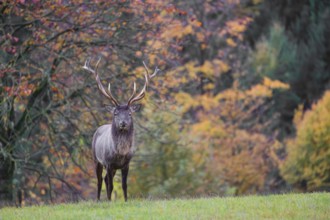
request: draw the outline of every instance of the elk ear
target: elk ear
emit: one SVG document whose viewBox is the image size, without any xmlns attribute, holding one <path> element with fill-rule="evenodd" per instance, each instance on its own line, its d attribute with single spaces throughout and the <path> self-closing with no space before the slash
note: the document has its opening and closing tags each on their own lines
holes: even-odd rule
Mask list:
<svg viewBox="0 0 330 220">
<path fill-rule="evenodd" d="M 141 104 L 132 104 L 134 105 L 130 105 L 130 108 L 131 112 L 138 112 L 140 110 L 141 106 Z"/>
<path fill-rule="evenodd" d="M 113 111 L 114 113 L 115 107 L 116 106 L 109 105 L 105 106 L 105 107 L 107 111 L 112 113 Z"/>
</svg>

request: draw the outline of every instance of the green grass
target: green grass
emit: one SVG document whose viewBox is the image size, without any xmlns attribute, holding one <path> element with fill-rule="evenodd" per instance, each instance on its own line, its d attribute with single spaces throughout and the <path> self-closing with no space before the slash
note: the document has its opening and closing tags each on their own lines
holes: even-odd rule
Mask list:
<svg viewBox="0 0 330 220">
<path fill-rule="evenodd" d="M 64 204 L 44 206 L 34 206 L 22 208 L 5 208 L 0 210 L 0 219 L 54 219 L 58 220 L 67 219 L 166 219 L 300 219 L 330 219 L 330 193 L 314 193 L 312 194 L 292 194 L 282 195 L 256 196 L 217 198 L 184 199 L 162 200 L 132 200 L 126 203 L 122 201 L 108 202 L 98 202 L 90 201 L 73 204 Z"/>
</svg>

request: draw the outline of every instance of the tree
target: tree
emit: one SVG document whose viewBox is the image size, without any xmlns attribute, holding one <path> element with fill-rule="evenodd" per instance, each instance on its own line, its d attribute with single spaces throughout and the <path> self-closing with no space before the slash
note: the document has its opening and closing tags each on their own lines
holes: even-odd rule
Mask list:
<svg viewBox="0 0 330 220">
<path fill-rule="evenodd" d="M 99 72 L 103 83 L 111 82 L 113 93 L 123 101 L 131 94 L 132 81 L 136 80 L 139 88 L 143 74 L 142 60 L 151 68 L 157 66 L 163 70 L 153 81 L 149 89 L 150 102 L 138 116 L 137 141 L 139 149 L 131 174 L 131 181 L 136 183 L 130 190 L 131 194 L 139 196 L 141 192 L 153 196 L 197 195 L 213 193 L 218 194 L 242 194 L 277 190 L 284 182 L 279 170 L 279 165 L 285 154 L 285 146 L 281 141 L 294 133 L 292 121 L 295 109 L 302 103 L 305 111 L 322 95 L 329 83 L 329 23 L 329 2 L 324 0 L 280 1 L 261 0 L 219 1 L 115 1 L 88 2 L 79 0 L 68 1 L 16 0 L 1 3 L 0 26 L 0 68 L 1 84 L 0 91 L 1 121 L 0 136 L 0 185 L 1 199 L 15 200 L 17 194 L 27 202 L 63 201 L 94 197 L 96 184 L 93 178 L 90 144 L 95 128 L 111 121 L 103 107 L 108 103 L 98 92 L 93 77 L 81 69 L 87 58 L 91 58 L 92 67 L 101 56 Z"/>
<path fill-rule="evenodd" d="M 278 176 L 269 173 L 279 173 L 272 159 L 272 145 L 277 142 L 273 135 L 273 126 L 269 126 L 278 115 L 271 113 L 273 96 L 276 92 L 281 93 L 289 87 L 279 81 L 274 81 L 266 77 L 258 77 L 245 70 L 246 60 L 249 51 L 244 44 L 243 34 L 251 21 L 251 9 L 258 3 L 248 4 L 244 2 L 215 2 L 196 1 L 186 6 L 179 3 L 173 9 L 177 15 L 173 20 L 172 14 L 161 14 L 162 18 L 169 21 L 161 36 L 153 41 L 161 53 L 172 59 L 174 64 L 165 77 L 168 90 L 163 92 L 176 101 L 174 107 L 183 112 L 183 119 L 189 121 L 189 124 L 184 124 L 183 134 L 187 139 L 188 147 L 194 150 L 194 163 L 206 164 L 204 183 L 203 193 L 215 193 L 219 194 L 227 192 L 224 186 L 234 187 L 237 194 L 266 190 L 273 187 L 270 183 Z M 240 162 L 240 166 L 232 161 Z M 241 170 L 237 166 L 247 168 Z M 168 56 L 169 51 L 174 54 Z M 164 50 L 171 47 L 171 50 Z"/>
<path fill-rule="evenodd" d="M 196 194 L 196 189 L 202 181 L 201 176 L 203 174 L 192 160 L 192 152 L 184 142 L 185 138 L 180 131 L 180 116 L 179 112 L 170 111 L 165 106 L 152 104 L 148 104 L 143 112 L 142 120 L 138 120 L 139 132 L 137 135 L 139 138 L 138 150 L 136 155 L 133 159 L 133 168 L 130 177 L 131 187 L 133 196 L 165 197 L 184 196 Z"/>
<path fill-rule="evenodd" d="M 281 117 L 277 126 L 282 130 L 278 138 L 283 139 L 289 134 L 294 134 L 292 119 L 294 115 L 294 111 L 298 106 L 302 104 L 305 110 L 309 109 L 313 103 L 319 99 L 328 86 L 330 81 L 330 58 L 329 54 L 330 48 L 328 40 L 330 36 L 330 27 L 328 22 L 330 14 L 330 6 L 329 1 L 321 0 L 286 1 L 282 0 L 278 1 L 264 0 L 260 6 L 260 14 L 257 16 L 245 35 L 253 49 L 249 56 L 250 60 L 248 66 L 251 70 L 251 74 L 255 74 L 260 77 L 266 76 L 272 79 L 277 79 L 290 85 L 290 89 L 283 93 L 275 95 L 274 100 L 275 102 L 274 111 L 279 112 Z"/>
<path fill-rule="evenodd" d="M 95 97 L 96 86 L 91 84 L 92 77 L 82 70 L 83 63 L 89 57 L 104 56 L 112 60 L 102 64 L 104 68 L 124 72 L 114 87 L 115 90 L 125 88 L 126 73 L 133 69 L 130 65 L 124 65 L 137 59 L 135 55 L 140 49 L 150 25 L 143 23 L 142 19 L 147 18 L 146 14 L 138 14 L 132 9 L 139 3 L 102 1 L 95 3 L 83 3 L 79 1 L 62 2 L 58 1 L 38 1 L 9 1 L 1 3 L 1 35 L 0 46 L 5 49 L 0 51 L 1 71 L 0 105 L 1 103 L 0 154 L 0 185 L 1 199 L 15 201 L 18 193 L 20 197 L 18 203 L 22 202 L 22 197 L 29 198 L 46 196 L 50 201 L 66 195 L 60 192 L 66 191 L 69 199 L 81 197 L 80 185 L 87 184 L 78 178 L 84 170 L 85 175 L 91 175 L 83 163 L 87 158 L 92 132 L 101 119 L 101 115 L 94 114 L 96 110 L 100 110 L 100 96 Z M 40 187 L 46 187 L 46 191 L 40 191 Z M 113 75 L 105 79 L 115 79 Z M 151 6 L 147 9 L 154 10 Z"/>
<path fill-rule="evenodd" d="M 330 184 L 330 93 L 328 90 L 322 98 L 311 107 L 313 108 L 303 114 L 302 107 L 295 115 L 295 124 L 297 131 L 296 137 L 287 141 L 287 156 L 281 165 L 281 172 L 284 178 L 291 184 L 298 186 L 300 189 L 309 191 L 318 190 L 329 190 Z"/>
</svg>

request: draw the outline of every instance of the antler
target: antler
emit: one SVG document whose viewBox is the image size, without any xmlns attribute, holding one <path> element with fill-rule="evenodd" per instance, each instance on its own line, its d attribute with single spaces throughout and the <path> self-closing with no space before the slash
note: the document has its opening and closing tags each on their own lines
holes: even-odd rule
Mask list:
<svg viewBox="0 0 330 220">
<path fill-rule="evenodd" d="M 95 70 L 93 70 L 90 66 L 90 64 L 91 58 L 88 58 L 85 63 L 83 67 L 86 70 L 92 73 L 95 77 L 96 81 L 98 85 L 98 87 L 102 94 L 112 101 L 115 106 L 119 106 L 119 105 L 118 101 L 114 98 L 111 92 L 111 86 L 109 82 L 108 88 L 108 92 L 105 90 L 100 80 L 99 76 L 97 72 L 98 66 L 101 60 L 101 57 L 97 62 L 95 68 Z"/>
<path fill-rule="evenodd" d="M 148 89 L 149 84 L 149 80 L 155 77 L 160 70 L 158 67 L 156 67 L 153 74 L 151 75 L 149 75 L 149 71 L 144 61 L 143 60 L 143 64 L 146 71 L 144 74 L 145 78 L 145 82 L 144 86 L 139 94 L 135 96 L 136 92 L 136 86 L 135 81 L 133 87 L 133 92 L 129 100 L 128 101 L 128 105 L 130 105 L 137 101 L 142 100 L 140 99 L 144 98 L 146 90 Z"/>
</svg>

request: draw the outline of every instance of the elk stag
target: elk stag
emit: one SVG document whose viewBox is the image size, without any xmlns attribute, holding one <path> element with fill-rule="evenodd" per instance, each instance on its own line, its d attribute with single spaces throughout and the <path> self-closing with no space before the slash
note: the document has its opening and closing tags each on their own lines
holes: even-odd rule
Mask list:
<svg viewBox="0 0 330 220">
<path fill-rule="evenodd" d="M 113 188 L 113 179 L 117 169 L 121 169 L 122 177 L 122 185 L 125 201 L 127 201 L 127 179 L 130 161 L 135 151 L 134 143 L 134 131 L 132 113 L 138 111 L 140 108 L 140 104 L 134 104 L 142 99 L 145 95 L 150 79 L 156 76 L 156 75 L 159 70 L 157 66 L 153 74 L 149 75 L 148 69 L 143 61 L 143 64 L 146 71 L 144 75 L 145 79 L 144 87 L 142 89 L 140 93 L 136 94 L 136 83 L 133 84 L 133 92 L 128 101 L 127 104 L 120 104 L 111 93 L 110 82 L 108 86 L 108 92 L 103 86 L 97 71 L 101 59 L 98 60 L 94 70 L 90 66 L 91 58 L 87 59 L 83 68 L 92 73 L 95 77 L 99 89 L 103 95 L 111 101 L 113 105 L 107 108 L 113 115 L 112 123 L 103 125 L 98 128 L 94 134 L 92 144 L 92 148 L 93 156 L 97 178 L 97 198 L 99 201 L 102 184 L 102 176 L 103 168 L 106 168 L 106 175 L 104 179 L 106 186 L 108 200 L 111 200 L 111 195 Z"/>
</svg>

